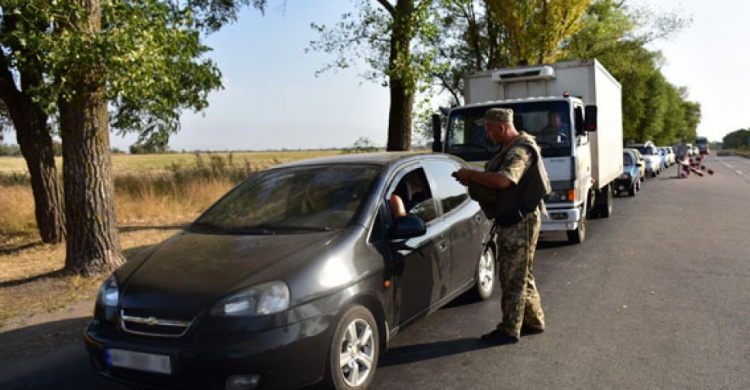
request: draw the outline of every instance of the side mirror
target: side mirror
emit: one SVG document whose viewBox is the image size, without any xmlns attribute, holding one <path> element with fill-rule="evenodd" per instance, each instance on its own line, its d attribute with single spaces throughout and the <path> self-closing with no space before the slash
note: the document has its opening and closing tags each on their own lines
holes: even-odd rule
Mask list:
<svg viewBox="0 0 750 390">
<path fill-rule="evenodd" d="M 394 224 L 390 231 L 390 238 L 401 239 L 416 237 L 426 234 L 426 229 L 425 222 L 420 218 L 414 215 L 408 215 L 404 216 L 398 217 L 394 220 Z"/>
<path fill-rule="evenodd" d="M 432 148 L 432 152 L 441 152 L 443 148 L 441 138 L 441 118 L 439 114 L 434 114 L 431 116 L 432 122 L 433 139 Z"/>
<path fill-rule="evenodd" d="M 584 130 L 589 132 L 593 132 L 597 131 L 597 115 L 598 111 L 596 106 L 585 106 L 585 115 Z"/>
</svg>

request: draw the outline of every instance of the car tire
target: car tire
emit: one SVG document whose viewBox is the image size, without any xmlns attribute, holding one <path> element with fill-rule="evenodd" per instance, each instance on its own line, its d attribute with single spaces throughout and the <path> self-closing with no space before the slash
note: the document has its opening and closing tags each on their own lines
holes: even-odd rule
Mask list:
<svg viewBox="0 0 750 390">
<path fill-rule="evenodd" d="M 632 197 L 635 196 L 638 191 L 639 183 L 639 181 L 635 181 L 631 186 L 628 192 L 628 195 Z"/>
<path fill-rule="evenodd" d="M 493 295 L 497 279 L 496 259 L 494 249 L 490 246 L 488 246 L 484 253 L 479 257 L 475 273 L 475 277 L 476 283 L 474 291 L 477 300 L 487 300 Z"/>
<path fill-rule="evenodd" d="M 326 381 L 329 388 L 340 390 L 347 390 L 366 389 L 374 378 L 378 361 L 380 349 L 378 325 L 370 311 L 363 306 L 355 305 L 346 310 L 340 319 L 335 329 L 329 351 L 326 374 Z"/>
</svg>

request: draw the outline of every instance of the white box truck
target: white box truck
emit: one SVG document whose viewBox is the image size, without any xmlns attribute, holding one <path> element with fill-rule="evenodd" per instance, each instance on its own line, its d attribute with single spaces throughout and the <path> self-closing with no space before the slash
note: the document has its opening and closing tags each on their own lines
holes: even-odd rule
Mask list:
<svg viewBox="0 0 750 390">
<path fill-rule="evenodd" d="M 437 115 L 433 117 L 434 136 L 433 150 L 453 154 L 471 162 L 483 164 L 500 149 L 486 139 L 484 127 L 477 122 L 488 108 L 499 107 L 513 109 L 516 129 L 536 136 L 551 183 L 552 193 L 544 200 L 549 215 L 543 217 L 542 231 L 566 231 L 569 242 L 580 243 L 585 239 L 587 215 L 609 217 L 612 212 L 614 182 L 623 172 L 623 146 L 621 88 L 619 83 L 596 59 L 560 62 L 552 64 L 483 71 L 466 76 L 464 80 L 466 104 L 449 110 L 445 131 L 441 130 L 441 118 Z"/>
</svg>

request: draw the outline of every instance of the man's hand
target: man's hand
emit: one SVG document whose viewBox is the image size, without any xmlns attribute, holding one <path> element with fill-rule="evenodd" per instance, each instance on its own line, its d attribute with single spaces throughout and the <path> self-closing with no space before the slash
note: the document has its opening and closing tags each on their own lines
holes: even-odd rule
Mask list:
<svg viewBox="0 0 750 390">
<path fill-rule="evenodd" d="M 456 179 L 458 181 L 463 185 L 468 185 L 470 181 L 470 175 L 471 175 L 473 171 L 466 169 L 459 169 L 459 170 L 455 172 L 452 174 Z"/>
</svg>

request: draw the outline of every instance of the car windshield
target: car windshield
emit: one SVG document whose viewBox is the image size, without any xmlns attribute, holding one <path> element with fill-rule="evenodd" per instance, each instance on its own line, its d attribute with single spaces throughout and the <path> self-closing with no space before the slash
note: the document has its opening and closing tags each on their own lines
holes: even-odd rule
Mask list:
<svg viewBox="0 0 750 390">
<path fill-rule="evenodd" d="M 195 231 L 230 234 L 288 234 L 331 230 L 343 228 L 351 222 L 359 211 L 381 169 L 372 165 L 314 165 L 309 166 L 274 169 L 259 173 L 242 183 L 215 204 L 191 225 L 191 230 Z"/>
<path fill-rule="evenodd" d="M 641 154 L 646 155 L 657 155 L 659 154 L 655 147 L 651 146 L 639 146 L 635 147 L 640 151 Z"/>
<path fill-rule="evenodd" d="M 514 109 L 514 124 L 517 130 L 525 132 L 535 137 L 544 157 L 555 157 L 570 156 L 571 124 L 570 107 L 567 101 L 546 101 L 542 102 L 503 105 L 499 107 Z M 489 158 L 500 148 L 486 138 L 485 126 L 478 121 L 483 118 L 485 111 L 493 107 L 482 106 L 456 110 L 451 113 L 446 140 L 446 152 L 462 157 L 468 161 L 484 160 Z"/>
</svg>

